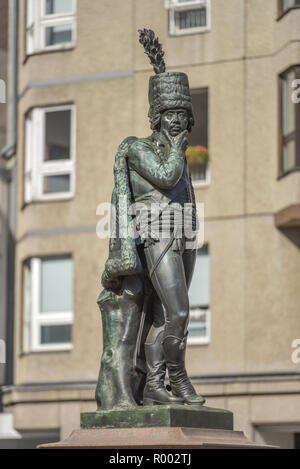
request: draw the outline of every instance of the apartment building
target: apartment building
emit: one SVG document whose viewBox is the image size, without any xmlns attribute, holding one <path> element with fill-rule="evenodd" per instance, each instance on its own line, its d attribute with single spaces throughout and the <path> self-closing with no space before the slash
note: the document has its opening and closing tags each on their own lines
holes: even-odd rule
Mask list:
<svg viewBox="0 0 300 469">
<path fill-rule="evenodd" d="M 10 159 L 16 184 L 16 215 L 14 280 L 13 380 L 1 389 L 4 410 L 14 416 L 14 426 L 22 437 L 16 444 L 26 446 L 62 438 L 79 425 L 79 412 L 95 410 L 94 393 L 102 348 L 101 319 L 96 300 L 101 289 L 100 278 L 108 251 L 108 240 L 97 237 L 96 226 L 102 216 L 98 204 L 110 201 L 113 184 L 113 163 L 118 144 L 128 135 L 149 136 L 148 107 L 148 81 L 153 72 L 138 41 L 137 29 L 153 28 L 164 46 L 167 69 L 186 72 L 189 76 L 196 121 L 190 140 L 192 150 L 190 160 L 197 201 L 204 204 L 204 244 L 199 250 L 190 294 L 191 316 L 187 364 L 196 388 L 206 397 L 208 406 L 229 409 L 235 413 L 235 429 L 244 431 L 250 439 L 291 448 L 300 446 L 300 288 L 300 106 L 299 102 L 300 56 L 300 0 L 100 0 L 16 1 L 18 52 L 15 75 L 17 81 L 16 150 Z"/>
</svg>

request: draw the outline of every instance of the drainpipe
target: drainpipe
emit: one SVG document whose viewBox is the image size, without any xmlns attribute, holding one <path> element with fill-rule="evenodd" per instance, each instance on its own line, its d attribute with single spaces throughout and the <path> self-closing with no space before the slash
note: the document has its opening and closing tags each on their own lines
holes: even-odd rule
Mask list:
<svg viewBox="0 0 300 469">
<path fill-rule="evenodd" d="M 11 120 L 9 128 L 11 136 L 11 140 L 1 151 L 1 155 L 5 160 L 9 160 L 16 154 L 17 142 L 17 117 L 18 95 L 18 84 L 17 80 L 18 62 L 18 0 L 9 0 L 9 11 L 8 15 L 9 27 L 9 54 L 11 54 L 10 64 L 11 93 L 11 105 L 12 109 L 11 114 Z"/>
<path fill-rule="evenodd" d="M 7 253 L 6 272 L 6 290 L 7 294 L 5 315 L 6 313 L 6 360 L 4 380 L 5 384 L 13 384 L 13 371 L 14 305 L 15 249 L 16 205 L 17 175 L 17 166 L 16 162 L 13 158 L 16 154 L 17 147 L 18 101 L 18 0 L 9 0 L 8 15 L 8 58 L 8 67 L 9 97 L 7 101 L 10 107 L 7 119 L 7 139 L 8 143 L 1 151 L 1 157 L 8 162 L 7 169 L 2 168 L 1 174 L 1 178 L 6 185 L 7 197 L 7 240 L 6 249 Z M 0 413 L 2 408 L 1 395 L 1 387 L 0 390 Z"/>
</svg>

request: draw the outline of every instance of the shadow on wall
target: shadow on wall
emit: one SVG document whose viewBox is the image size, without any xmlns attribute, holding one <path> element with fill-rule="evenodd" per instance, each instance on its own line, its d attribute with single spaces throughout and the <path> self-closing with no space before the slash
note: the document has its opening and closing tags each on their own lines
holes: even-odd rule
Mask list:
<svg viewBox="0 0 300 469">
<path fill-rule="evenodd" d="M 281 228 L 279 229 L 281 233 L 285 236 L 294 244 L 299 248 L 300 248 L 300 227 L 290 227 L 288 228 Z"/>
</svg>

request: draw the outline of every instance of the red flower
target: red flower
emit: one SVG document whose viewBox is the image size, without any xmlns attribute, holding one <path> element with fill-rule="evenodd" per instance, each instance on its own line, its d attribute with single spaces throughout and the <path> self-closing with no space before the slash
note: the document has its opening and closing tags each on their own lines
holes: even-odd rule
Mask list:
<svg viewBox="0 0 300 469">
<path fill-rule="evenodd" d="M 197 163 L 202 164 L 202 165 L 206 163 L 208 159 L 208 149 L 205 147 L 201 145 L 197 145 L 195 146 L 189 146 L 186 151 L 186 156 L 188 163 Z"/>
</svg>

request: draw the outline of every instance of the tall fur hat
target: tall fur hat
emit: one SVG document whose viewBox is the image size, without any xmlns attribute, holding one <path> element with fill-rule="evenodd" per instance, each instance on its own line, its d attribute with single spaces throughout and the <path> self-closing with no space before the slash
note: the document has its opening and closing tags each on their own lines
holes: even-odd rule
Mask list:
<svg viewBox="0 0 300 469">
<path fill-rule="evenodd" d="M 193 111 L 188 78 L 186 74 L 181 72 L 165 72 L 164 53 L 158 39 L 152 30 L 143 29 L 139 31 L 140 37 L 139 41 L 143 46 L 147 55 L 148 56 L 156 74 L 155 76 L 150 77 L 149 84 L 149 102 L 150 106 L 148 115 L 150 120 L 152 130 L 157 130 L 160 123 L 161 113 L 169 109 L 186 109 L 190 117 L 190 121 L 188 130 L 190 131 L 194 123 Z"/>
</svg>

